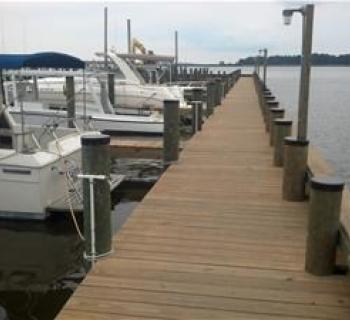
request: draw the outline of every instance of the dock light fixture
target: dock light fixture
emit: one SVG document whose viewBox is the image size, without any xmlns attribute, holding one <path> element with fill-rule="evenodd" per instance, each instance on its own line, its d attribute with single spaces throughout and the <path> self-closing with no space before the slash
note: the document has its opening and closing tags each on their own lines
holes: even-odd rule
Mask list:
<svg viewBox="0 0 350 320">
<path fill-rule="evenodd" d="M 282 13 L 285 25 L 290 25 L 291 23 L 294 12 L 299 12 L 302 16 L 302 52 L 301 67 L 300 86 L 299 90 L 298 123 L 298 140 L 306 141 L 307 139 L 308 106 L 309 94 L 310 73 L 311 65 L 312 43 L 313 24 L 314 10 L 314 4 L 308 4 L 298 8 L 288 9 L 284 9 Z"/>
</svg>

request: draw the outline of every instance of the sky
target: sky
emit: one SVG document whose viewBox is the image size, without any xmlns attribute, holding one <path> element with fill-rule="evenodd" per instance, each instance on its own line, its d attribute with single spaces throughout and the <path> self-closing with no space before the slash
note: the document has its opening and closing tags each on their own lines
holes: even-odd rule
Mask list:
<svg viewBox="0 0 350 320">
<path fill-rule="evenodd" d="M 283 25 L 281 13 L 284 8 L 299 6 L 306 2 L 296 1 L 228 1 L 222 2 L 194 1 L 190 2 L 150 1 L 129 2 L 90 1 L 86 2 L 82 1 L 63 2 L 59 1 L 21 2 L 0 0 L 0 51 L 4 53 L 27 53 L 43 51 L 56 51 L 68 53 L 84 59 L 92 59 L 94 52 L 103 50 L 103 17 L 104 6 L 108 7 L 108 39 L 109 47 L 114 47 L 120 52 L 127 52 L 126 19 L 131 18 L 132 36 L 141 41 L 146 48 L 160 54 L 174 55 L 174 31 L 178 30 L 179 40 L 179 62 L 201 62 L 215 63 L 219 61 L 236 62 L 239 58 L 257 54 L 260 48 L 268 48 L 270 55 L 281 54 L 299 54 L 301 47 L 301 16 L 296 14 L 290 27 Z M 350 2 L 314 1 L 315 5 L 313 52 L 318 52 L 335 54 L 350 53 L 349 31 L 350 27 Z"/>
</svg>

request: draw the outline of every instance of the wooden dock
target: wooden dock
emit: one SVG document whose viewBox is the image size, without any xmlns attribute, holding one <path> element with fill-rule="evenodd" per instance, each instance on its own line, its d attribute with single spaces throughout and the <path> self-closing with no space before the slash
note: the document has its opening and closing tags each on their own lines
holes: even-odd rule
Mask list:
<svg viewBox="0 0 350 320">
<path fill-rule="evenodd" d="M 350 278 L 340 275 L 317 277 L 304 273 L 304 261 L 308 202 L 286 202 L 281 199 L 282 169 L 272 167 L 272 149 L 264 129 L 252 78 L 245 77 L 240 79 L 214 114 L 204 125 L 204 129 L 190 140 L 182 153 L 179 163 L 170 167 L 138 207 L 114 240 L 115 252 L 111 257 L 98 262 L 68 302 L 57 319 L 63 320 L 170 319 L 207 320 L 218 319 L 250 320 L 287 319 L 350 319 Z"/>
</svg>

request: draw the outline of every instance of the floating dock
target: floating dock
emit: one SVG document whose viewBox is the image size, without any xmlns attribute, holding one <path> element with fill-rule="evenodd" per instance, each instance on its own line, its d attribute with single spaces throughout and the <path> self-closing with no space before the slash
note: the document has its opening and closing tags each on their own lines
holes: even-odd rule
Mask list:
<svg viewBox="0 0 350 320">
<path fill-rule="evenodd" d="M 73 295 L 57 318 L 61 320 L 172 319 L 228 319 L 243 320 L 350 319 L 350 278 L 343 275 L 320 277 L 312 276 L 304 271 L 308 212 L 308 202 L 289 202 L 281 200 L 282 169 L 273 166 L 272 152 L 260 112 L 253 77 L 242 77 L 202 128 L 186 145 L 177 164 L 170 166 L 157 183 L 135 210 L 123 228 L 114 238 L 114 254 L 96 264 Z M 324 165 L 312 151 L 310 157 L 321 172 Z"/>
</svg>

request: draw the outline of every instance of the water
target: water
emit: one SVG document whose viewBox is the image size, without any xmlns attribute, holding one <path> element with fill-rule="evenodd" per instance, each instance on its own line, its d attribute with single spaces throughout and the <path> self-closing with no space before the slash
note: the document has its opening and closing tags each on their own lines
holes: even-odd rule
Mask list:
<svg viewBox="0 0 350 320">
<path fill-rule="evenodd" d="M 0 221 L 0 320 L 50 320 L 54 318 L 85 276 L 90 267 L 83 259 L 84 245 L 77 235 L 69 216 L 56 215 L 43 222 L 21 221 Z M 154 184 L 162 172 L 162 167 L 160 161 L 120 160 L 113 165 L 113 172 L 127 174 L 127 179 L 113 192 L 112 197 L 115 206 L 112 212 L 113 230 L 117 233 L 137 205 Z M 80 215 L 78 224 L 83 225 L 82 217 Z M 6 312 L 8 317 L 4 317 Z"/>
<path fill-rule="evenodd" d="M 325 157 L 333 166 L 339 176 L 343 177 L 348 184 L 350 184 L 350 150 L 349 146 L 350 126 L 350 67 L 313 67 L 311 74 L 310 99 L 309 106 L 309 138 L 311 143 L 319 148 Z M 268 72 L 268 86 L 280 102 L 281 107 L 285 108 L 287 112 L 287 116 L 296 122 L 300 71 L 300 67 L 269 67 Z"/>
</svg>

